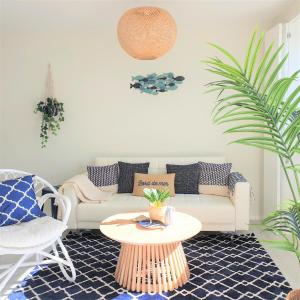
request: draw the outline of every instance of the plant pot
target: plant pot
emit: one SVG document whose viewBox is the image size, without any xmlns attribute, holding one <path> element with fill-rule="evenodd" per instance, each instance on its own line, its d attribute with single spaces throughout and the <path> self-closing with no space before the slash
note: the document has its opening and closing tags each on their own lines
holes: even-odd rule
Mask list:
<svg viewBox="0 0 300 300">
<path fill-rule="evenodd" d="M 288 293 L 286 300 L 300 300 L 300 289 L 295 289 L 297 290 L 293 290 Z"/>
<path fill-rule="evenodd" d="M 151 220 L 154 220 L 159 221 L 163 223 L 165 222 L 165 216 L 167 208 L 167 205 L 164 205 L 160 207 L 156 207 L 152 205 L 150 205 L 149 208 L 149 216 Z"/>
</svg>

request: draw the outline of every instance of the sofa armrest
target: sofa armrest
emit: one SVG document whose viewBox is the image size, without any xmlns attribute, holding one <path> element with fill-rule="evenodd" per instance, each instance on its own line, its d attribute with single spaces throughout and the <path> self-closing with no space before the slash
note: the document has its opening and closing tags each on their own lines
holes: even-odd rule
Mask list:
<svg viewBox="0 0 300 300">
<path fill-rule="evenodd" d="M 251 189 L 250 184 L 239 172 L 234 172 L 229 175 L 229 184 L 230 198 L 233 203 L 235 207 L 236 226 L 236 230 L 249 230 L 249 213 L 250 207 Z"/>
<path fill-rule="evenodd" d="M 80 201 L 77 196 L 75 190 L 71 184 L 64 184 L 60 190 L 60 194 L 61 193 L 70 199 L 71 205 L 71 207 L 69 219 L 67 225 L 69 229 L 78 229 L 77 222 L 77 206 L 80 202 Z"/>
</svg>

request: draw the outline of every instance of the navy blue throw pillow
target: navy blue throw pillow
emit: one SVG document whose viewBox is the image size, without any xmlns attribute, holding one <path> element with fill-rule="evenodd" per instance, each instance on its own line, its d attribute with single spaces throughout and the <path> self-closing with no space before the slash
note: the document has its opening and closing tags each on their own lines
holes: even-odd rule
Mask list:
<svg viewBox="0 0 300 300">
<path fill-rule="evenodd" d="M 134 180 L 134 174 L 137 173 L 148 174 L 149 162 L 143 163 L 128 163 L 119 161 L 118 163 L 119 167 L 119 172 L 118 189 L 118 193 L 131 193 L 133 192 Z"/>
<path fill-rule="evenodd" d="M 175 173 L 175 193 L 178 194 L 199 194 L 198 188 L 199 182 L 200 170 L 199 165 L 200 164 L 196 163 L 194 164 L 184 165 L 180 165 L 166 164 L 167 173 L 169 174 L 171 173 Z"/>
<path fill-rule="evenodd" d="M 32 175 L 28 175 L 23 177 L 4 181 L 0 183 L 0 227 L 30 221 L 39 217 L 46 216 L 41 210 L 38 204 L 36 197 Z"/>
</svg>

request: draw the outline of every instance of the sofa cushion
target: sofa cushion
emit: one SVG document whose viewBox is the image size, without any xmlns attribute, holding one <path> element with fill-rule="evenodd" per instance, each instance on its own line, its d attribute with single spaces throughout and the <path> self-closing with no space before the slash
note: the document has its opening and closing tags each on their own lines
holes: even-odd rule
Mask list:
<svg viewBox="0 0 300 300">
<path fill-rule="evenodd" d="M 77 215 L 78 221 L 90 221 L 99 222 L 112 215 L 124 212 L 137 211 L 144 211 L 148 209 L 149 203 L 144 197 L 132 196 L 132 194 L 126 193 L 120 194 L 114 194 L 111 199 L 103 202 L 99 204 L 93 204 L 80 202 L 77 207 Z"/>
<path fill-rule="evenodd" d="M 156 189 L 160 191 L 164 191 L 168 190 L 170 194 L 170 196 L 174 196 L 175 194 L 174 182 L 175 178 L 175 174 L 147 174 L 135 173 L 134 180 L 133 196 L 144 196 L 144 191 L 142 191 L 146 188 L 152 189 Z"/>
<path fill-rule="evenodd" d="M 231 200 L 227 197 L 220 196 L 214 195 L 206 195 L 202 194 L 198 195 L 186 194 L 179 194 L 169 200 L 169 205 L 174 206 L 177 210 L 191 215 L 199 219 L 202 223 L 209 224 L 229 224 L 235 221 L 235 208 Z"/>
<path fill-rule="evenodd" d="M 222 196 L 229 196 L 228 184 L 228 180 L 230 172 L 232 165 L 231 163 L 224 163 L 220 164 L 201 162 L 200 160 L 199 164 L 200 168 L 199 187 L 199 193 L 204 194 L 210 194 Z"/>
<path fill-rule="evenodd" d="M 232 224 L 235 219 L 235 209 L 233 203 L 228 197 L 224 197 L 212 195 L 177 194 L 169 200 L 168 204 L 175 207 L 176 210 L 185 213 L 189 214 L 197 218 L 202 222 L 208 224 Z M 147 211 L 149 204 L 147 200 L 142 197 L 134 196 L 130 194 L 114 194 L 110 200 L 102 202 L 101 204 L 94 204 L 80 203 L 77 207 L 78 222 L 99 222 L 114 214 L 132 211 Z"/>
<path fill-rule="evenodd" d="M 197 162 L 196 164 L 182 165 L 166 164 L 167 173 L 175 173 L 175 190 L 176 194 L 199 194 L 198 190 L 199 178 L 200 170 L 199 165 Z"/>
<path fill-rule="evenodd" d="M 26 223 L 16 224 L 0 228 L 0 247 L 9 248 L 25 248 L 30 247 L 39 246 L 51 240 L 59 237 L 67 227 L 64 223 L 49 216 L 44 216 L 46 217 L 35 219 Z"/>
<path fill-rule="evenodd" d="M 132 193 L 133 189 L 134 179 L 134 175 L 135 173 L 139 173 L 148 174 L 149 162 L 143 163 L 128 163 L 119 161 L 118 163 L 119 167 L 119 172 L 118 189 L 118 193 Z"/>
<path fill-rule="evenodd" d="M 96 186 L 101 190 L 107 192 L 117 192 L 117 188 L 119 173 L 119 167 L 117 163 L 115 163 L 115 164 L 103 166 L 87 166 L 87 171 L 89 180 Z"/>
</svg>

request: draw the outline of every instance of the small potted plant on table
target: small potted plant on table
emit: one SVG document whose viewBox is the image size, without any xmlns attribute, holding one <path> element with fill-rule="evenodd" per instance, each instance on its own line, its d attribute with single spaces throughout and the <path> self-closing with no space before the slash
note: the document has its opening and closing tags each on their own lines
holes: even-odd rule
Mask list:
<svg viewBox="0 0 300 300">
<path fill-rule="evenodd" d="M 149 202 L 150 203 L 149 208 L 149 216 L 151 220 L 162 221 L 160 222 L 164 223 L 164 221 L 167 209 L 166 201 L 168 200 L 170 196 L 170 192 L 168 190 L 162 191 L 161 191 L 154 189 L 150 189 L 146 188 L 145 190 L 144 188 L 144 196 Z"/>
</svg>

